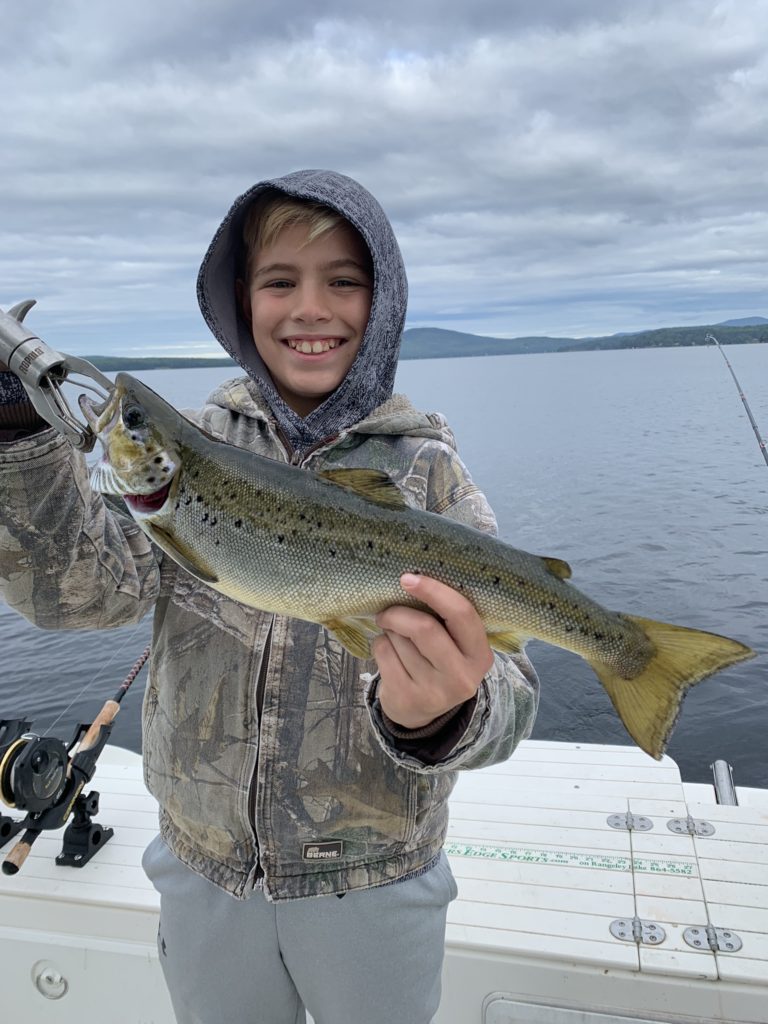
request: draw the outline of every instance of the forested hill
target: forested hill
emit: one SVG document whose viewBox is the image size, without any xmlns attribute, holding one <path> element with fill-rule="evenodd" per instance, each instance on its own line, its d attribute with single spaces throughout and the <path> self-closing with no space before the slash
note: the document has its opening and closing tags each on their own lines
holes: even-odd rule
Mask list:
<svg viewBox="0 0 768 1024">
<path fill-rule="evenodd" d="M 768 343 L 768 319 L 759 323 L 739 326 L 719 325 L 670 328 L 584 339 L 553 337 L 523 337 L 504 339 L 476 335 L 436 328 L 414 328 L 404 331 L 401 359 L 497 355 L 657 347 L 680 347 L 706 344 L 706 335 L 711 332 L 721 344 Z"/>
<path fill-rule="evenodd" d="M 522 337 L 503 339 L 436 328 L 414 328 L 405 330 L 401 350 L 401 359 L 441 358 L 615 349 L 689 346 L 706 344 L 706 335 L 711 332 L 721 344 L 768 343 L 768 319 L 754 317 L 735 324 L 658 329 L 631 334 L 619 334 L 587 339 L 552 337 Z M 210 358 L 105 356 L 93 355 L 84 357 L 95 366 L 105 371 L 161 369 L 166 368 L 232 366 L 235 374 L 242 372 L 235 362 L 227 357 Z"/>
</svg>

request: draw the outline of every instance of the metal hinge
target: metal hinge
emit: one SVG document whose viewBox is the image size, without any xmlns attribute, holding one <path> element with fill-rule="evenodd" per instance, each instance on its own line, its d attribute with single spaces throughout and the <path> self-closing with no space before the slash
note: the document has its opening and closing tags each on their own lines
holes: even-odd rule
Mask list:
<svg viewBox="0 0 768 1024">
<path fill-rule="evenodd" d="M 701 836 L 710 836 L 714 834 L 716 830 L 714 826 L 708 821 L 701 819 L 694 819 L 689 815 L 685 818 L 676 818 L 670 819 L 667 823 L 667 828 L 671 831 L 677 834 L 687 834 Z"/>
<path fill-rule="evenodd" d="M 703 927 L 688 927 L 683 933 L 683 937 L 687 944 L 698 949 L 706 947 L 716 952 L 736 952 L 742 948 L 743 943 L 739 936 L 729 929 L 716 928 L 711 925 Z"/>
<path fill-rule="evenodd" d="M 624 941 L 633 942 L 640 944 L 658 945 L 665 940 L 666 936 L 665 930 L 658 923 L 642 920 L 635 916 L 631 919 L 618 919 L 611 922 L 610 931 L 613 936 Z"/>
<path fill-rule="evenodd" d="M 634 816 L 630 811 L 622 814 L 619 813 L 611 815 L 607 818 L 607 822 L 612 828 L 633 831 L 647 831 L 653 829 L 653 822 L 648 818 L 644 816 Z"/>
</svg>

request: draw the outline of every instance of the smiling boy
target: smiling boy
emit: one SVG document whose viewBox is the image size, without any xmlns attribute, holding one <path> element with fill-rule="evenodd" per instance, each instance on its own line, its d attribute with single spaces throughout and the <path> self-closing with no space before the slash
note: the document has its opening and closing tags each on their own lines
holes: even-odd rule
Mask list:
<svg viewBox="0 0 768 1024">
<path fill-rule="evenodd" d="M 360 348 L 370 313 L 372 289 L 372 266 L 367 247 L 352 226 L 320 207 L 314 209 L 313 231 L 307 221 L 311 208 L 296 202 L 278 204 L 274 199 L 271 205 L 257 204 L 243 230 L 249 257 L 246 264 L 247 282 L 238 277 L 236 288 L 244 320 L 250 325 L 256 349 L 283 400 L 303 417 L 312 411 L 343 381 Z M 290 216 L 304 218 L 291 223 Z"/>
<path fill-rule="evenodd" d="M 380 614 L 372 661 L 356 660 L 319 625 L 249 609 L 204 586 L 154 549 L 129 517 L 114 513 L 89 488 L 86 462 L 62 437 L 43 429 L 0 446 L 0 471 L 5 477 L 0 577 L 7 602 L 48 628 L 101 628 L 136 620 L 154 607 L 153 656 L 144 707 L 143 752 L 147 785 L 160 804 L 160 835 L 145 852 L 144 867 L 161 895 L 160 955 L 179 1024 L 298 1024 L 307 1008 L 317 1024 L 427 1024 L 438 1008 L 446 913 L 456 889 L 443 848 L 454 773 L 504 760 L 530 731 L 537 703 L 537 682 L 527 659 L 491 653 L 480 618 L 462 595 L 428 578 L 404 575 L 400 584 L 436 614 L 397 605 Z M 493 532 L 494 516 L 456 453 L 454 438 L 439 414 L 424 414 L 392 391 L 408 291 L 397 241 L 379 204 L 356 181 L 330 171 L 302 171 L 258 184 L 236 200 L 208 248 L 197 283 L 202 313 L 219 342 L 246 372 L 218 388 L 197 416 L 201 426 L 228 442 L 313 471 L 339 467 L 373 468 L 387 473 L 411 504 Z"/>
</svg>

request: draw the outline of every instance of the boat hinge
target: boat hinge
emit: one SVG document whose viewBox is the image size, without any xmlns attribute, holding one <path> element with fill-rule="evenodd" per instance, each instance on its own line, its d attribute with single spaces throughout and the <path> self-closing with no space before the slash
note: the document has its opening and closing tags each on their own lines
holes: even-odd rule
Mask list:
<svg viewBox="0 0 768 1024">
<path fill-rule="evenodd" d="M 671 831 L 677 834 L 687 834 L 701 836 L 710 836 L 714 834 L 716 830 L 714 826 L 708 821 L 701 819 L 694 819 L 689 815 L 685 818 L 676 818 L 670 819 L 667 823 L 667 828 Z"/>
<path fill-rule="evenodd" d="M 653 824 L 651 820 L 644 816 L 635 816 L 631 812 L 612 814 L 607 818 L 607 822 L 612 828 L 633 831 L 647 831 L 653 829 Z"/>
<path fill-rule="evenodd" d="M 683 937 L 687 944 L 697 949 L 708 948 L 716 952 L 736 952 L 742 948 L 743 943 L 739 936 L 729 929 L 716 928 L 710 924 L 705 927 L 688 927 L 683 933 Z"/>
<path fill-rule="evenodd" d="M 613 936 L 624 941 L 633 942 L 640 944 L 658 945 L 665 940 L 666 936 L 665 930 L 658 923 L 642 920 L 636 916 L 631 919 L 617 919 L 611 922 L 610 931 Z"/>
</svg>

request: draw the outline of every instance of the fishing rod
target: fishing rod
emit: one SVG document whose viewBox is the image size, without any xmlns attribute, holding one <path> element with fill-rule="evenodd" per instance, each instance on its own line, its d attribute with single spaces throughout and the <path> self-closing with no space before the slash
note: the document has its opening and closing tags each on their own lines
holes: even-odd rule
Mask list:
<svg viewBox="0 0 768 1024">
<path fill-rule="evenodd" d="M 114 830 L 95 823 L 92 818 L 98 813 L 99 793 L 94 791 L 84 795 L 82 791 L 95 773 L 97 760 L 108 740 L 122 700 L 150 655 L 149 645 L 135 663 L 113 697 L 107 700 L 92 723 L 78 725 L 68 745 L 58 739 L 29 732 L 31 723 L 25 719 L 0 719 L 0 798 L 7 806 L 27 812 L 23 820 L 0 814 L 0 848 L 24 829 L 23 834 L 8 854 L 2 865 L 3 874 L 14 875 L 19 871 L 36 840 L 43 831 L 61 828 L 73 814 L 73 819 L 65 830 L 61 852 L 55 859 L 57 865 L 83 867 L 112 836 Z"/>
<path fill-rule="evenodd" d="M 738 379 L 721 345 L 716 337 L 709 332 L 705 337 L 705 341 L 710 341 L 715 344 L 723 357 L 734 381 L 756 437 L 764 459 L 768 466 L 768 451 L 766 447 L 766 443 L 761 435 L 756 421 L 752 413 L 746 397 Z"/>
</svg>

